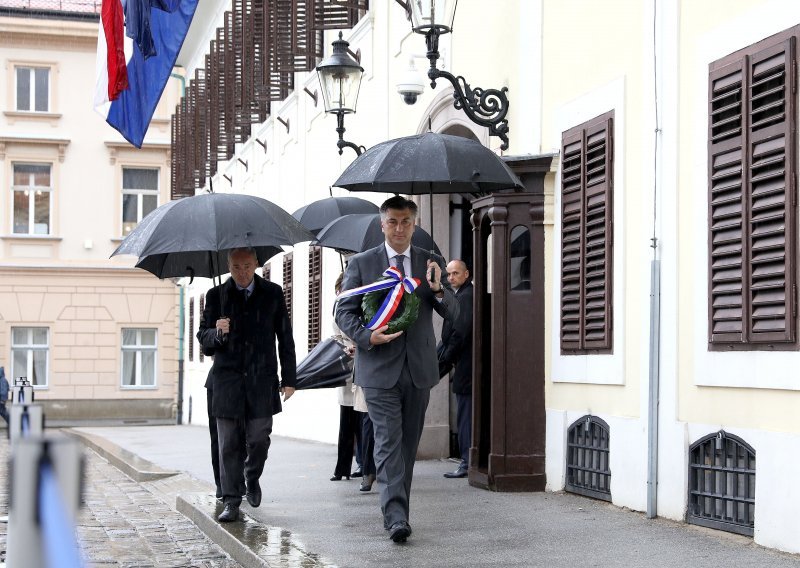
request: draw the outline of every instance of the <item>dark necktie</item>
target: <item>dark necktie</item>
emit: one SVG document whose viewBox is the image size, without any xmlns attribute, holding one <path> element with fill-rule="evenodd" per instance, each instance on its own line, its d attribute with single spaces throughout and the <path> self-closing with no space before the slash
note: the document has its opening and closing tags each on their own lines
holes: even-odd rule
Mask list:
<svg viewBox="0 0 800 568">
<path fill-rule="evenodd" d="M 401 277 L 405 277 L 404 264 L 405 255 L 401 254 L 394 256 L 395 262 L 395 267 L 400 271 Z"/>
</svg>

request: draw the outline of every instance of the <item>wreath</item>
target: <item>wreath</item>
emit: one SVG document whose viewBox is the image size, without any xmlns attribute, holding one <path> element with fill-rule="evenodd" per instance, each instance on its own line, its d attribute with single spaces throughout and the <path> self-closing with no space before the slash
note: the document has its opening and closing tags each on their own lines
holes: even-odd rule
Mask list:
<svg viewBox="0 0 800 568">
<path fill-rule="evenodd" d="M 418 296 L 412 292 L 405 292 L 402 296 L 398 307 L 388 324 L 388 328 L 385 333 L 389 334 L 408 329 L 416 320 L 419 312 L 420 300 Z M 362 300 L 363 321 L 366 326 L 377 313 L 387 295 L 391 293 L 392 288 L 365 293 Z M 391 278 L 382 277 L 377 281 L 388 280 Z"/>
</svg>

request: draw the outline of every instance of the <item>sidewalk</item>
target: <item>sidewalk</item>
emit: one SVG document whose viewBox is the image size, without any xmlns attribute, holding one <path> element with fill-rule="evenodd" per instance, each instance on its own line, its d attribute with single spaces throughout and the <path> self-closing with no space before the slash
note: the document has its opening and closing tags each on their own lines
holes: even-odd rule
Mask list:
<svg viewBox="0 0 800 568">
<path fill-rule="evenodd" d="M 624 510 L 607 503 L 564 493 L 498 494 L 470 487 L 465 480 L 444 479 L 442 473 L 454 468 L 454 462 L 435 460 L 417 462 L 411 508 L 414 533 L 406 546 L 391 543 L 383 529 L 376 484 L 371 493 L 360 493 L 358 480 L 328 481 L 337 457 L 335 446 L 274 437 L 262 482 L 263 502 L 257 510 L 243 504 L 242 511 L 263 525 L 251 521 L 239 523 L 226 535 L 238 535 L 254 545 L 274 548 L 270 566 L 409 567 L 491 566 L 506 567 L 701 567 L 751 568 L 757 566 L 800 568 L 800 558 L 757 546 L 748 538 L 661 519 L 647 520 L 643 514 Z M 197 498 L 198 509 L 212 507 L 215 501 L 207 495 L 213 489 L 207 428 L 197 426 L 148 426 L 76 429 L 85 435 L 100 436 L 165 469 L 186 472 L 206 492 Z M 181 491 L 182 484 L 167 480 L 148 482 L 169 496 Z M 248 535 L 261 535 L 248 541 Z"/>
</svg>

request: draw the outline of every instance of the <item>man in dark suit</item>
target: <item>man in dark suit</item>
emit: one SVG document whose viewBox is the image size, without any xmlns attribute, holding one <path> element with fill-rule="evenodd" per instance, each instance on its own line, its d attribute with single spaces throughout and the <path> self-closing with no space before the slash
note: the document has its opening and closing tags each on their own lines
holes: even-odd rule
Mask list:
<svg viewBox="0 0 800 568">
<path fill-rule="evenodd" d="M 455 325 L 446 320 L 443 327 L 441 344 L 438 348 L 440 374 L 443 376 L 454 369 L 451 379 L 454 394 L 456 395 L 457 405 L 458 438 L 461 461 L 456 471 L 443 474 L 448 478 L 462 478 L 467 476 L 469 451 L 471 440 L 472 390 L 472 337 L 473 287 L 469 279 L 470 275 L 465 263 L 460 260 L 452 260 L 447 266 L 447 278 L 459 303 L 459 316 Z"/>
<path fill-rule="evenodd" d="M 233 249 L 227 257 L 232 278 L 207 292 L 205 308 L 197 336 L 203 348 L 213 349 L 215 354 L 211 371 L 212 389 L 212 414 L 216 419 L 219 440 L 220 478 L 225 508 L 218 518 L 221 523 L 238 520 L 241 498 L 240 481 L 244 474 L 247 502 L 254 507 L 260 506 L 262 492 L 259 483 L 270 443 L 273 415 L 281 411 L 280 390 L 286 402 L 293 393 L 296 382 L 296 358 L 291 326 L 282 289 L 254 274 L 259 262 L 253 249 Z M 280 357 L 282 384 L 278 380 L 278 357 Z M 242 455 L 245 441 L 248 455 Z"/>
<path fill-rule="evenodd" d="M 355 362 L 355 383 L 362 387 L 374 428 L 375 442 L 374 454 L 377 467 L 377 479 L 382 484 L 381 503 L 385 528 L 394 542 L 404 542 L 411 534 L 409 519 L 409 500 L 415 459 L 431 389 L 439 380 L 432 316 L 434 310 L 446 319 L 457 317 L 457 303 L 451 291 L 441 285 L 443 260 L 411 244 L 417 212 L 416 203 L 396 195 L 380 207 L 382 230 L 385 236 L 385 243 L 352 257 L 347 267 L 343 284 L 343 291 L 376 282 L 389 265 L 398 267 L 405 276 L 419 278 L 422 282 L 415 292 L 420 299 L 418 319 L 404 332 L 387 334 L 387 325 L 373 331 L 363 326 L 362 296 L 351 296 L 338 300 L 336 311 L 336 321 L 342 332 L 353 340 L 357 347 Z"/>
</svg>

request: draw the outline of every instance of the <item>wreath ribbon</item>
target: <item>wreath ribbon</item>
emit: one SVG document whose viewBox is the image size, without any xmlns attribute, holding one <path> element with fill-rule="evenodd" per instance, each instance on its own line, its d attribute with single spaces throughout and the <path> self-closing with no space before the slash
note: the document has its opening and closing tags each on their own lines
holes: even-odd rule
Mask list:
<svg viewBox="0 0 800 568">
<path fill-rule="evenodd" d="M 341 293 L 338 298 L 343 298 L 365 294 L 389 288 L 393 288 L 385 297 L 382 304 L 372 319 L 365 327 L 372 331 L 388 324 L 400 305 L 404 292 L 413 293 L 420 284 L 420 280 L 416 278 L 403 277 L 399 270 L 395 267 L 389 267 L 381 274 L 389 279 L 380 280 L 367 285 L 351 289 Z"/>
</svg>

